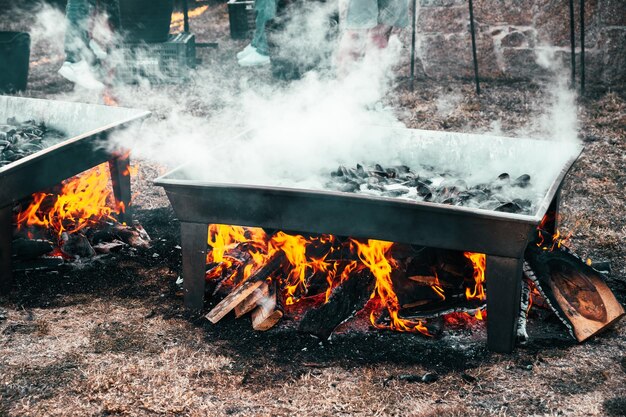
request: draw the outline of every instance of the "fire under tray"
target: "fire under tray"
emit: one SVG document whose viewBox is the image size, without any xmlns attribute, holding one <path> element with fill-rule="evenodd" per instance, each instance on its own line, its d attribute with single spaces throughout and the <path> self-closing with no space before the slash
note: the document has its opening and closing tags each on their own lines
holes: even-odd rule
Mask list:
<svg viewBox="0 0 626 417">
<path fill-rule="evenodd" d="M 454 161 L 462 147 L 470 149 L 482 148 L 483 167 L 494 161 L 496 166 L 518 160 L 528 160 L 530 154 L 541 160 L 559 150 L 558 165 L 545 172 L 542 181 L 546 188 L 536 202 L 534 215 L 507 213 L 433 203 L 409 201 L 391 197 L 379 197 L 341 192 L 273 186 L 210 182 L 191 166 L 182 166 L 157 179 L 155 184 L 163 187 L 181 223 L 181 236 L 183 255 L 183 273 L 186 307 L 202 309 L 204 298 L 204 276 L 207 245 L 207 225 L 212 223 L 270 228 L 295 232 L 326 233 L 353 237 L 368 238 L 448 249 L 485 253 L 487 257 L 486 275 L 488 322 L 488 346 L 492 351 L 509 352 L 514 348 L 520 297 L 523 259 L 526 246 L 536 234 L 536 229 L 548 212 L 552 213 L 551 219 L 557 219 L 560 189 L 565 176 L 582 151 L 580 146 L 569 144 L 557 145 L 553 142 L 529 139 L 520 139 L 402 129 L 393 129 L 393 136 L 401 134 L 414 140 L 417 148 L 402 150 L 404 155 L 442 154 L 441 160 Z M 556 220 L 552 220 L 544 228 L 556 230 Z M 528 172 L 534 177 L 542 172 Z M 412 166 L 410 160 L 402 162 Z"/>
<path fill-rule="evenodd" d="M 12 209 L 15 203 L 24 198 L 55 185 L 66 179 L 109 160 L 115 197 L 128 208 L 130 201 L 130 178 L 123 174 L 127 170 L 129 163 L 128 152 L 106 146 L 109 134 L 113 131 L 130 125 L 149 116 L 150 112 L 134 109 L 40 99 L 0 96 L 0 123 L 4 123 L 9 118 L 14 118 L 19 122 L 33 120 L 65 133 L 68 138 L 55 144 L 0 168 L 0 291 L 10 288 L 11 275 Z M 127 209 L 125 214 L 128 218 L 131 214 Z"/>
</svg>

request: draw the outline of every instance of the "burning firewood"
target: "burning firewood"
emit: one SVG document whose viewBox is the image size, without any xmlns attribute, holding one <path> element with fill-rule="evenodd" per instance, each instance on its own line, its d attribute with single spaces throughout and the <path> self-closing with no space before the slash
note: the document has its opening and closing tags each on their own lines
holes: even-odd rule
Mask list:
<svg viewBox="0 0 626 417">
<path fill-rule="evenodd" d="M 247 297 L 239 304 L 234 309 L 236 318 L 239 318 L 253 310 L 258 306 L 260 301 L 269 296 L 270 292 L 269 286 L 267 282 L 263 282 L 262 285 L 251 294 Z"/>
<path fill-rule="evenodd" d="M 232 291 L 219 303 L 205 316 L 210 322 L 214 324 L 218 322 L 256 290 L 261 287 L 264 281 L 247 281 Z"/>
<path fill-rule="evenodd" d="M 314 335 L 321 339 L 326 340 L 337 326 L 354 315 L 358 311 L 362 309 L 374 290 L 375 278 L 368 269 L 364 269 L 352 275 L 333 290 L 327 302 L 317 308 L 307 311 L 301 321 L 299 327 L 300 331 Z"/>
<path fill-rule="evenodd" d="M 608 287 L 599 273 L 566 249 L 544 250 L 534 245 L 529 245 L 525 255 L 524 273 L 531 280 L 559 318 L 566 326 L 574 338 L 581 342 L 596 334 L 621 319 L 625 314 L 624 310 Z"/>
<path fill-rule="evenodd" d="M 264 331 L 268 330 L 277 324 L 282 319 L 283 315 L 282 307 L 279 302 L 279 297 L 276 290 L 276 283 L 272 282 L 269 286 L 268 291 L 268 295 L 259 300 L 259 305 L 252 313 L 252 326 L 254 330 L 260 331 Z"/>
<path fill-rule="evenodd" d="M 281 251 L 276 251 L 267 261 L 266 263 L 255 272 L 244 282 L 232 291 L 205 316 L 210 321 L 214 324 L 218 322 L 238 305 L 245 301 L 252 293 L 263 285 L 264 281 L 280 268 L 285 259 L 285 254 Z"/>
</svg>

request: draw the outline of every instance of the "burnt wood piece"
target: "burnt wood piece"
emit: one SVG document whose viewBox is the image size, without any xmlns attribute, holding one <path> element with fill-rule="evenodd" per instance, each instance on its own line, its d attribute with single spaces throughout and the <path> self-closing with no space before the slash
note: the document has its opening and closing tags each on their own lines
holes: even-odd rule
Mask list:
<svg viewBox="0 0 626 417">
<path fill-rule="evenodd" d="M 12 251 L 12 238 L 13 234 L 12 219 L 12 206 L 7 206 L 3 207 L 0 207 L 0 294 L 8 293 L 12 284 L 12 267 L 11 263 Z"/>
<path fill-rule="evenodd" d="M 12 255 L 18 259 L 33 259 L 49 253 L 55 248 L 51 241 L 40 239 L 33 239 L 19 238 L 12 241 Z"/>
<path fill-rule="evenodd" d="M 58 256 L 51 257 L 40 257 L 40 258 L 21 261 L 17 261 L 13 263 L 13 270 L 17 272 L 18 271 L 28 271 L 43 270 L 56 269 L 63 265 L 65 261 L 62 257 Z"/>
<path fill-rule="evenodd" d="M 558 317 L 566 326 L 572 335 L 579 342 L 586 340 L 621 319 L 625 313 L 624 309 L 607 286 L 602 275 L 588 265 L 578 257 L 566 250 L 545 251 L 531 244 L 526 252 L 526 263 L 524 271 L 528 278 L 532 281 Z"/>
<path fill-rule="evenodd" d="M 487 255 L 486 263 L 487 314 L 488 346 L 491 351 L 503 353 L 511 353 L 515 346 L 517 322 L 519 313 L 521 298 L 522 259 Z"/>
<path fill-rule="evenodd" d="M 113 191 L 117 203 L 123 203 L 123 209 L 119 215 L 119 221 L 131 225 L 132 223 L 131 193 L 130 172 L 130 156 L 117 156 L 109 161 L 109 167 Z"/>
<path fill-rule="evenodd" d="M 404 268 L 396 268 L 391 273 L 391 279 L 393 287 L 398 299 L 399 304 L 403 307 L 411 307 L 419 305 L 427 305 L 435 303 L 442 300 L 442 298 L 432 287 L 410 279 L 406 275 Z"/>
<path fill-rule="evenodd" d="M 351 275 L 348 279 L 335 288 L 332 292 L 327 302 L 316 308 L 306 312 L 299 325 L 299 330 L 316 336 L 323 340 L 328 339 L 335 328 L 348 319 L 364 307 L 374 289 L 375 278 L 367 268 Z"/>
<path fill-rule="evenodd" d="M 201 310 L 204 304 L 205 276 L 208 230 L 208 224 L 181 222 L 181 242 L 183 262 L 183 281 L 184 303 L 185 307 L 192 310 Z"/>
<path fill-rule="evenodd" d="M 273 327 L 282 319 L 283 315 L 282 307 L 279 302 L 279 294 L 277 294 L 276 283 L 272 282 L 269 286 L 269 291 L 268 295 L 259 301 L 259 306 L 252 313 L 252 326 L 254 330 L 261 331 L 267 331 Z"/>
<path fill-rule="evenodd" d="M 522 279 L 521 302 L 520 309 L 517 328 L 517 339 L 520 344 L 524 344 L 528 341 L 527 324 L 528 311 L 530 303 L 530 296 L 531 290 L 530 285 L 531 285 L 527 279 Z"/>
<path fill-rule="evenodd" d="M 262 286 L 263 281 L 246 281 L 232 291 L 219 303 L 205 316 L 210 322 L 214 324 L 218 322 L 256 290 Z"/>
</svg>

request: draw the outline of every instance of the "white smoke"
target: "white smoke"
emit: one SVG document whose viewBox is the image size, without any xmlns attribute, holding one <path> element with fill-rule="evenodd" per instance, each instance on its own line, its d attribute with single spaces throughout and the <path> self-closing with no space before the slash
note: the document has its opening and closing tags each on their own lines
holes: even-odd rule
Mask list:
<svg viewBox="0 0 626 417">
<path fill-rule="evenodd" d="M 143 80 L 136 86 L 116 85 L 112 92 L 122 106 L 148 108 L 156 113 L 139 132 L 132 130 L 123 131 L 113 137 L 114 144 L 129 148 L 135 158 L 150 160 L 172 167 L 187 163 L 191 168 L 194 180 L 323 188 L 326 176 L 340 164 L 353 166 L 357 163 L 438 163 L 465 172 L 479 180 L 502 173 L 508 164 L 519 165 L 510 175 L 530 174 L 541 177 L 540 167 L 529 151 L 529 161 L 519 161 L 506 149 L 502 155 L 458 146 L 447 159 L 445 149 L 436 146 L 421 133 L 409 139 L 436 147 L 436 153 L 409 142 L 404 135 L 382 134 L 371 126 L 402 127 L 393 110 L 382 104 L 394 85 L 394 66 L 399 60 L 401 48 L 399 40 L 394 35 L 387 50 L 367 54 L 348 76 L 338 79 L 326 70 L 309 72 L 300 80 L 285 84 L 264 81 L 262 72 L 252 72 L 239 76 L 210 67 L 199 68 L 194 80 L 184 86 L 152 86 Z M 293 15 L 280 40 L 293 57 L 305 59 L 310 42 L 319 46 L 314 55 L 323 58 L 322 68 L 328 69 L 337 40 L 327 38 L 330 7 L 324 6 L 309 7 L 305 13 Z M 549 90 L 549 105 L 544 117 L 536 122 L 541 133 L 535 136 L 553 139 L 576 138 L 575 96 L 561 83 L 554 83 Z M 452 115 L 460 106 L 462 98 L 458 93 L 438 98 L 436 105 L 440 116 Z M 48 32 L 62 50 L 62 35 L 49 25 L 53 11 L 46 11 L 40 18 L 40 34 Z M 61 99 L 98 102 L 97 94 L 78 90 Z M 124 64 L 118 51 L 113 51 L 109 65 Z M 104 34 L 105 42 L 118 43 Z M 476 164 L 484 171 L 477 176 Z M 501 124 L 494 122 L 492 126 L 500 130 Z M 60 12 L 54 12 L 58 24 Z M 431 161 L 423 160 L 427 154 Z"/>
<path fill-rule="evenodd" d="M 557 48 L 545 47 L 536 48 L 536 60 L 539 65 L 548 71 L 550 75 L 547 82 L 546 91 L 547 95 L 545 104 L 546 110 L 538 121 L 540 130 L 545 133 L 549 139 L 560 141 L 574 142 L 578 143 L 579 139 L 578 135 L 579 129 L 577 100 L 577 96 L 575 90 L 569 86 L 569 81 L 567 73 L 564 69 L 561 60 L 557 58 Z"/>
</svg>

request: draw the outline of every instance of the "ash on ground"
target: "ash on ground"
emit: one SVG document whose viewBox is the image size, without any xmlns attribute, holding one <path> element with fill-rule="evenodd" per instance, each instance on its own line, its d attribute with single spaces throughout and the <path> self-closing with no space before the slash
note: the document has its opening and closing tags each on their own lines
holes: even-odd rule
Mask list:
<svg viewBox="0 0 626 417">
<path fill-rule="evenodd" d="M 45 123 L 32 120 L 19 122 L 14 118 L 8 118 L 4 124 L 0 124 L 0 168 L 27 156 L 45 149 L 61 141 L 68 136 L 64 133 L 49 127 Z"/>
<path fill-rule="evenodd" d="M 449 171 L 442 172 L 431 166 L 420 166 L 415 169 L 402 165 L 385 168 L 379 164 L 367 166 L 357 164 L 355 168 L 347 168 L 342 165 L 335 171 L 331 173 L 331 179 L 326 185 L 328 189 L 339 191 L 385 197 L 401 198 L 414 201 L 429 202 L 504 212 L 530 215 L 534 214 L 534 204 L 525 195 L 524 190 L 532 184 L 530 175 L 524 174 L 516 178 L 511 178 L 508 173 L 502 173 L 490 182 L 470 185 L 457 173 Z"/>
</svg>

